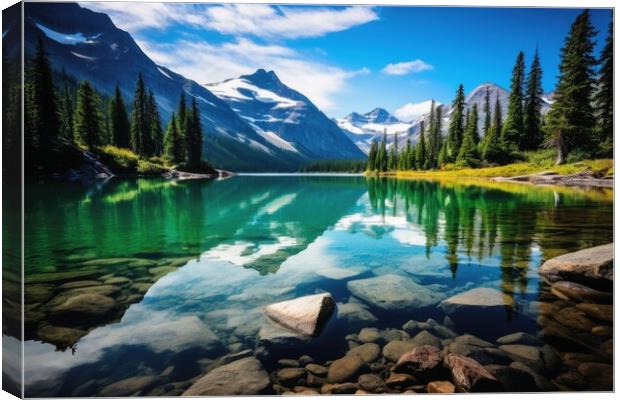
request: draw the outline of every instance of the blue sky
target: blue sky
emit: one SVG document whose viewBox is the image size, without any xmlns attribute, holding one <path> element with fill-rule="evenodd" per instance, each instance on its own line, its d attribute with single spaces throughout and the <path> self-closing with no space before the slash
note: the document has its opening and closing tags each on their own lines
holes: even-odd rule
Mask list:
<svg viewBox="0 0 620 400">
<path fill-rule="evenodd" d="M 553 91 L 558 73 L 559 54 L 570 25 L 582 9 L 522 8 L 411 7 L 378 7 L 272 6 L 260 4 L 234 6 L 158 3 L 83 3 L 86 7 L 108 13 L 116 25 L 130 32 L 144 51 L 157 62 L 201 83 L 214 82 L 252 72 L 259 67 L 275 71 L 286 84 L 304 93 L 330 116 L 341 117 L 352 111 L 365 112 L 379 105 L 405 119 L 415 112 L 415 107 L 403 107 L 434 98 L 443 103 L 450 102 L 459 83 L 463 83 L 467 92 L 483 82 L 493 82 L 509 88 L 511 70 L 518 51 L 524 50 L 528 66 L 537 45 L 542 62 L 544 91 Z M 602 48 L 611 16 L 611 10 L 591 9 L 592 21 L 598 31 L 596 53 Z"/>
</svg>

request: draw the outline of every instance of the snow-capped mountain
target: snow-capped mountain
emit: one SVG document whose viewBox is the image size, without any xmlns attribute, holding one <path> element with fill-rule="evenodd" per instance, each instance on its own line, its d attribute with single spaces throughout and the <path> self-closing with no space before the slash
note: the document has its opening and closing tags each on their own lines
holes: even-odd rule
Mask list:
<svg viewBox="0 0 620 400">
<path fill-rule="evenodd" d="M 380 141 L 384 133 L 387 133 L 387 143 L 393 142 L 395 133 L 400 144 L 404 144 L 408 138 L 415 142 L 419 128 L 419 120 L 408 122 L 403 122 L 382 108 L 376 108 L 371 111 L 364 114 L 353 112 L 341 119 L 336 120 L 338 125 L 357 146 L 361 150 L 367 154 L 373 139 Z"/>
<path fill-rule="evenodd" d="M 89 80 L 104 96 L 110 96 L 118 82 L 126 102 L 130 107 L 138 74 L 142 72 L 147 88 L 154 90 L 163 124 L 167 123 L 172 112 L 176 110 L 181 93 L 196 97 L 201 113 L 203 129 L 205 133 L 204 148 L 205 157 L 219 167 L 236 171 L 296 171 L 307 159 L 285 149 L 260 134 L 224 102 L 203 86 L 153 62 L 140 48 L 130 34 L 116 27 L 106 14 L 91 11 L 74 3 L 26 3 L 25 8 L 25 50 L 28 57 L 34 53 L 38 38 L 41 38 L 55 70 L 62 71 L 78 80 Z"/>
<path fill-rule="evenodd" d="M 365 156 L 338 127 L 335 123 L 316 107 L 307 97 L 282 83 L 274 72 L 258 69 L 255 73 L 217 83 L 204 84 L 206 88 L 228 104 L 236 112 L 260 135 L 272 144 L 287 152 L 297 155 L 309 160 L 324 159 L 361 159 Z"/>
</svg>

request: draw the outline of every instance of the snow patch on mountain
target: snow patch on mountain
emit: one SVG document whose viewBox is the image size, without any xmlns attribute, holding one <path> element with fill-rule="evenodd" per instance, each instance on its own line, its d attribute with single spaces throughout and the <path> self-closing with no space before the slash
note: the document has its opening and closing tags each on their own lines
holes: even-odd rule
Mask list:
<svg viewBox="0 0 620 400">
<path fill-rule="evenodd" d="M 278 95 L 271 91 L 263 89 L 253 84 L 245 79 L 240 78 L 224 81 L 216 85 L 206 85 L 214 94 L 223 99 L 230 101 L 249 101 L 254 100 L 266 103 L 274 103 L 273 108 L 287 108 L 303 106 L 303 102 L 298 102 Z"/>
<path fill-rule="evenodd" d="M 36 26 L 49 38 L 57 42 L 64 44 L 70 45 L 95 43 L 94 40 L 100 36 L 100 34 L 92 35 L 88 37 L 82 33 L 64 33 L 58 32 L 47 27 L 39 23 L 36 23 Z"/>
</svg>

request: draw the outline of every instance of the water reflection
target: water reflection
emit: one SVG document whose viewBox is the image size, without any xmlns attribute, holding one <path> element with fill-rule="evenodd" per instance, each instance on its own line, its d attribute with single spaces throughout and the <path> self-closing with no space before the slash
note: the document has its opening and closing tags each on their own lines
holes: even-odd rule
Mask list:
<svg viewBox="0 0 620 400">
<path fill-rule="evenodd" d="M 502 315 L 480 315 L 460 327 L 461 332 L 473 332 L 488 340 L 513 330 L 536 331 L 536 308 L 530 307 L 540 294 L 536 270 L 542 258 L 612 240 L 612 209 L 610 192 L 586 192 L 508 185 L 473 185 L 464 183 L 332 177 L 237 177 L 221 182 L 118 181 L 91 192 L 70 185 L 50 184 L 31 186 L 26 209 L 30 228 L 26 233 L 27 286 L 26 304 L 33 317 L 27 327 L 25 352 L 27 396 L 101 395 L 110 383 L 136 375 L 157 377 L 158 387 L 186 381 L 212 365 L 218 357 L 240 351 L 254 351 L 267 343 L 287 343 L 291 357 L 303 347 L 314 349 L 316 358 L 335 356 L 323 349 L 346 348 L 345 335 L 370 322 L 379 327 L 398 327 L 411 318 L 409 313 L 387 311 L 352 295 L 347 282 L 390 274 L 407 278 L 446 297 L 477 287 L 497 288 L 516 302 Z M 268 303 L 322 291 L 332 292 L 341 310 L 356 310 L 333 319 L 321 337 L 305 344 L 282 332 L 264 317 L 261 308 Z M 97 319 L 57 319 L 58 300 L 93 291 L 114 300 L 115 308 Z M 442 318 L 442 312 L 434 306 L 415 311 L 419 318 Z M 70 329 L 75 336 L 69 347 L 59 345 L 68 341 L 57 328 Z"/>
</svg>

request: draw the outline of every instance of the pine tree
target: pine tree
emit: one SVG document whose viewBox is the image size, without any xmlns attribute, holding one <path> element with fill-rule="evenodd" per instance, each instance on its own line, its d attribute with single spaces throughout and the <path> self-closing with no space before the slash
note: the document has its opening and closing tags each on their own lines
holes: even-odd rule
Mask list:
<svg viewBox="0 0 620 400">
<path fill-rule="evenodd" d="M 45 165 L 50 165 L 51 162 L 50 155 L 57 145 L 60 134 L 60 124 L 58 116 L 58 101 L 53 81 L 52 68 L 41 37 L 39 36 L 34 57 L 27 72 L 30 93 L 25 97 L 27 112 L 30 118 L 34 118 L 29 124 L 31 131 L 25 135 L 30 136 L 35 145 L 38 150 L 35 156 L 39 161 Z"/>
<path fill-rule="evenodd" d="M 502 139 L 506 145 L 510 146 L 515 150 L 522 148 L 523 137 L 524 133 L 523 116 L 523 87 L 525 70 L 524 57 L 523 52 L 519 52 L 513 69 L 511 83 L 511 91 L 509 97 L 507 117 L 502 130 Z"/>
<path fill-rule="evenodd" d="M 600 75 L 598 81 L 598 91 L 596 92 L 595 99 L 597 122 L 597 127 L 598 139 L 607 155 L 612 155 L 613 151 L 612 147 L 613 145 L 613 53 L 613 22 L 610 22 L 609 29 L 604 48 L 601 53 L 599 61 L 600 65 Z"/>
<path fill-rule="evenodd" d="M 484 105 L 483 110 L 485 119 L 484 120 L 483 133 L 486 137 L 486 135 L 489 130 L 491 126 L 491 119 L 492 121 L 490 102 L 490 91 L 488 86 L 487 85 L 484 101 Z"/>
<path fill-rule="evenodd" d="M 159 113 L 156 100 L 153 92 L 149 89 L 148 106 L 148 117 L 150 121 L 150 134 L 148 135 L 149 145 L 147 151 L 147 155 L 152 156 L 158 156 L 162 154 L 163 140 L 163 135 L 160 116 Z"/>
<path fill-rule="evenodd" d="M 496 163 L 501 164 L 506 162 L 506 153 L 502 139 L 502 116 L 501 105 L 499 99 L 499 92 L 496 97 L 496 98 L 493 122 L 489 130 L 489 133 L 485 139 L 483 146 L 482 158 L 489 163 Z"/>
<path fill-rule="evenodd" d="M 438 154 L 438 165 L 441 166 L 445 165 L 449 162 L 447 154 L 448 150 L 447 149 L 447 140 L 444 140 Z"/>
<path fill-rule="evenodd" d="M 402 161 L 403 159 L 403 164 L 402 169 L 405 170 L 409 170 L 413 169 L 413 167 L 411 157 L 412 147 L 410 138 L 407 138 L 406 144 L 404 152 L 401 156 Z"/>
<path fill-rule="evenodd" d="M 480 156 L 478 152 L 476 136 L 478 136 L 478 120 L 477 105 L 474 103 L 468 115 L 467 127 L 459 153 L 456 160 L 456 164 L 460 166 L 477 167 L 480 162 Z"/>
<path fill-rule="evenodd" d="M 396 133 L 394 135 L 394 140 L 393 144 L 390 149 L 388 159 L 388 170 L 392 170 L 393 171 L 397 169 L 398 165 L 398 139 Z"/>
<path fill-rule="evenodd" d="M 561 51 L 560 74 L 547 124 L 547 134 L 549 138 L 549 144 L 553 145 L 558 151 L 557 163 L 563 163 L 567 153 L 575 149 L 587 151 L 592 149 L 595 120 L 594 111 L 591 103 L 594 87 L 594 68 L 596 61 L 593 55 L 593 38 L 596 32 L 590 21 L 589 11 L 585 10 L 574 21 Z"/>
<path fill-rule="evenodd" d="M 435 122 L 433 126 L 433 130 L 430 134 L 433 136 L 434 148 L 432 151 L 431 160 L 431 168 L 436 169 L 441 165 L 439 154 L 441 149 L 444 142 L 442 136 L 443 109 L 443 105 L 436 106 L 435 115 Z"/>
<path fill-rule="evenodd" d="M 426 148 L 425 131 L 425 125 L 423 120 L 420 124 L 419 142 L 416 146 L 416 162 L 418 169 L 422 170 L 425 169 L 427 154 L 426 156 L 426 152 L 427 146 Z"/>
<path fill-rule="evenodd" d="M 67 141 L 72 142 L 74 138 L 73 135 L 73 126 L 74 112 L 73 99 L 71 94 L 67 85 L 65 84 L 62 92 L 62 96 L 60 100 L 59 109 L 60 136 Z"/>
<path fill-rule="evenodd" d="M 151 121 L 148 114 L 148 96 L 142 74 L 140 72 L 136 86 L 131 116 L 130 137 L 130 146 L 132 151 L 141 156 L 147 155 L 147 150 L 149 147 L 149 143 L 148 143 L 151 130 Z"/>
<path fill-rule="evenodd" d="M 130 127 L 128 115 L 123 97 L 120 90 L 119 84 L 117 83 L 114 96 L 111 100 L 109 105 L 110 125 L 112 144 L 117 147 L 124 148 L 129 148 L 130 144 Z"/>
<path fill-rule="evenodd" d="M 187 125 L 186 138 L 187 161 L 190 166 L 198 166 L 202 161 L 202 150 L 203 142 L 202 138 L 203 134 L 200 121 L 200 114 L 196 99 L 195 97 L 192 97 L 191 111 L 186 118 L 190 121 Z"/>
<path fill-rule="evenodd" d="M 388 162 L 387 157 L 388 159 L 387 148 L 387 135 L 385 130 L 384 129 L 384 134 L 382 140 L 380 144 L 378 160 L 378 167 L 379 171 L 384 172 L 386 172 L 388 167 Z"/>
<path fill-rule="evenodd" d="M 175 114 L 173 113 L 170 121 L 168 125 L 166 133 L 164 139 L 164 154 L 166 158 L 170 160 L 174 164 L 179 164 L 184 162 L 185 160 L 184 154 L 182 150 L 183 148 L 182 138 L 178 130 L 177 121 Z"/>
<path fill-rule="evenodd" d="M 373 139 L 371 143 L 371 144 L 368 156 L 367 166 L 367 170 L 369 171 L 373 171 L 376 169 L 377 147 L 377 143 L 375 139 Z"/>
<path fill-rule="evenodd" d="M 78 89 L 76 109 L 74 119 L 74 133 L 77 141 L 91 150 L 102 144 L 103 127 L 103 117 L 100 110 L 100 100 L 98 95 L 88 81 L 82 81 Z"/>
<path fill-rule="evenodd" d="M 524 133 L 521 148 L 525 150 L 534 150 L 540 147 L 543 140 L 543 136 L 541 127 L 542 115 L 542 97 L 543 93 L 542 84 L 542 70 L 539 59 L 538 50 L 536 50 L 526 82 L 526 89 L 524 107 Z"/>
<path fill-rule="evenodd" d="M 434 98 L 431 102 L 431 108 L 429 117 L 428 140 L 428 147 L 426 152 L 427 154 L 425 165 L 425 169 L 430 169 L 435 168 L 437 156 L 436 148 L 437 150 L 437 137 L 435 134 L 435 126 L 436 122 L 435 115 L 435 103 Z"/>
<path fill-rule="evenodd" d="M 446 162 L 453 162 L 458 154 L 463 139 L 464 131 L 464 113 L 465 101 L 464 88 L 462 84 L 460 84 L 454 101 L 453 102 L 453 106 L 450 124 L 448 129 L 448 133 L 446 151 Z"/>
</svg>

